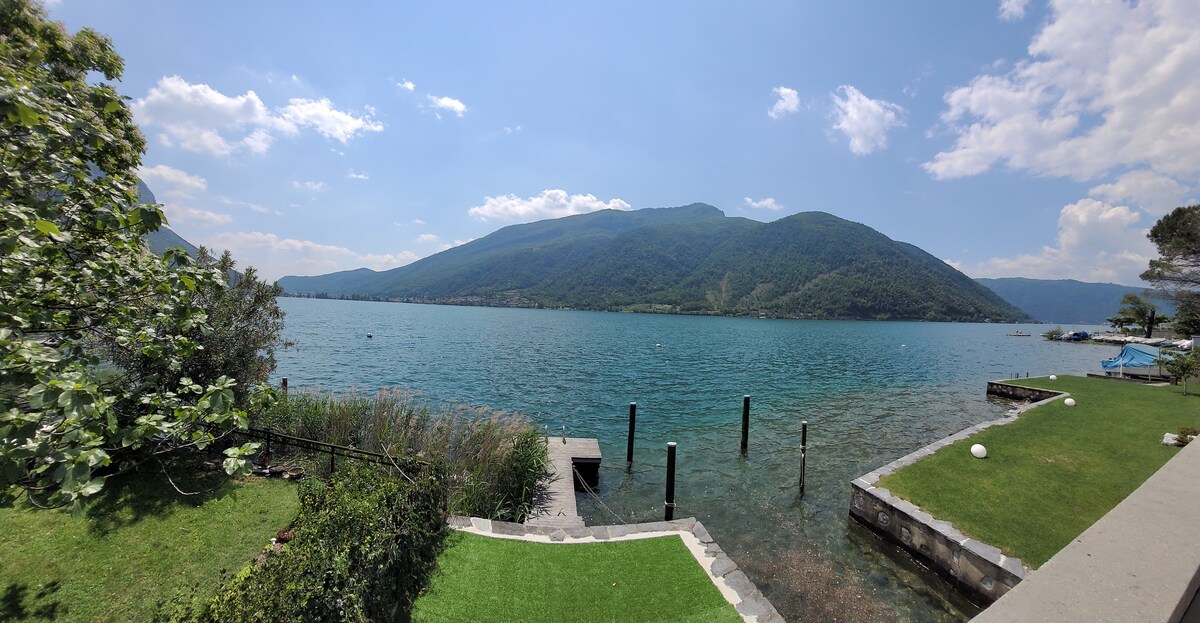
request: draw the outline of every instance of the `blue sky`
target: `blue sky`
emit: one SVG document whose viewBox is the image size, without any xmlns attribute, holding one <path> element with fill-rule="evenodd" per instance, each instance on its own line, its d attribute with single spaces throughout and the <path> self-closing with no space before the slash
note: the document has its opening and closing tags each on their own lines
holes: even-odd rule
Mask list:
<svg viewBox="0 0 1200 623">
<path fill-rule="evenodd" d="M 866 224 L 897 240 L 915 244 L 975 277 L 1022 276 L 1136 283 L 1153 251 L 1144 234 L 1161 215 L 1200 196 L 1200 5 L 1197 0 L 1083 1 L 744 3 L 491 3 L 171 2 L 120 0 L 56 0 L 48 12 L 73 30 L 88 26 L 110 36 L 127 63 L 121 85 L 149 142 L 142 175 L 164 205 L 173 228 L 192 242 L 227 249 L 271 278 L 358 268 L 390 269 L 516 223 L 605 208 L 633 209 L 707 202 L 731 214 L 768 222 L 801 211 L 820 210 Z"/>
</svg>

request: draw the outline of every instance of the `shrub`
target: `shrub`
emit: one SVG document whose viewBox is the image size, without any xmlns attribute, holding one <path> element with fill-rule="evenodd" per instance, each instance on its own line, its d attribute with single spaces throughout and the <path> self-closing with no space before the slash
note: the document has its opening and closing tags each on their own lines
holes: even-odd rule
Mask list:
<svg viewBox="0 0 1200 623">
<path fill-rule="evenodd" d="M 236 576 L 191 620 L 208 622 L 229 621 L 320 621 L 349 622 L 395 620 L 401 610 L 407 612 L 432 573 L 446 537 L 447 480 L 441 467 L 420 466 L 410 460 L 403 475 L 391 468 L 357 464 L 338 471 L 328 482 L 313 478 L 301 482 L 301 505 L 292 540 L 276 554 Z"/>
<path fill-rule="evenodd" d="M 1195 436 L 1200 435 L 1200 430 L 1195 427 L 1187 426 L 1183 426 L 1178 429 L 1177 435 L 1178 445 L 1182 447 L 1186 445 L 1195 438 Z"/>
</svg>

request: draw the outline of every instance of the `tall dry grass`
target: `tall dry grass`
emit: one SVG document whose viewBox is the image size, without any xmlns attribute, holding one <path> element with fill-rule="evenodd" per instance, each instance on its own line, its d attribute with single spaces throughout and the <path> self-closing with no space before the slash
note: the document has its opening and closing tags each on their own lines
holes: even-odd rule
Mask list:
<svg viewBox="0 0 1200 623">
<path fill-rule="evenodd" d="M 546 448 L 538 432 L 520 415 L 474 407 L 452 407 L 436 410 L 414 400 L 409 393 L 394 389 L 385 389 L 372 394 L 355 391 L 336 393 L 317 390 L 295 391 L 284 397 L 270 410 L 253 418 L 252 425 L 300 437 L 396 456 L 411 456 L 444 463 L 451 477 L 450 513 L 522 522 L 533 510 L 535 493 L 548 482 L 549 468 Z"/>
</svg>

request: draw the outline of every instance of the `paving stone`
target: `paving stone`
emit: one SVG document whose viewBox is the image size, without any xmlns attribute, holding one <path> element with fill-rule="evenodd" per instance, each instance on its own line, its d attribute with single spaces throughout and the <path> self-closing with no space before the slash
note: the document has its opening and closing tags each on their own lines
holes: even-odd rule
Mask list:
<svg viewBox="0 0 1200 623">
<path fill-rule="evenodd" d="M 737 565 L 727 556 L 721 553 L 712 564 L 710 568 L 710 572 L 713 576 L 722 577 L 731 572 L 737 569 Z"/>
<path fill-rule="evenodd" d="M 741 570 L 735 570 L 722 577 L 728 586 L 743 599 L 751 595 L 757 590 L 755 586 Z"/>
<path fill-rule="evenodd" d="M 650 522 L 633 525 L 637 527 L 639 532 L 641 532 L 674 531 L 676 528 L 666 521 L 659 521 L 655 522 Z"/>
<path fill-rule="evenodd" d="M 1003 553 L 997 548 L 974 539 L 970 539 L 962 546 L 967 550 L 973 553 L 981 558 L 1001 567 Z"/>
<path fill-rule="evenodd" d="M 490 533 L 492 529 L 490 520 L 476 517 L 471 517 L 470 520 L 472 526 L 476 529 L 481 531 Z"/>
<path fill-rule="evenodd" d="M 551 541 L 557 542 L 561 542 L 565 539 L 567 535 L 565 531 L 561 529 L 553 531 L 549 536 Z"/>
<path fill-rule="evenodd" d="M 496 534 L 500 534 L 512 536 L 524 536 L 527 532 L 525 525 L 515 523 L 499 521 L 492 521 L 492 532 Z"/>
<path fill-rule="evenodd" d="M 614 538 L 626 536 L 637 533 L 637 530 L 627 525 L 613 525 L 609 527 L 609 538 Z"/>
<path fill-rule="evenodd" d="M 452 528 L 465 528 L 471 526 L 471 518 L 463 516 L 451 516 L 448 521 L 448 525 Z"/>
<path fill-rule="evenodd" d="M 565 528 L 565 534 L 570 537 L 577 539 L 586 538 L 593 535 L 592 529 L 585 527 L 571 527 L 569 528 Z"/>
<path fill-rule="evenodd" d="M 701 523 L 697 522 L 693 529 L 693 533 L 701 543 L 711 543 L 713 540 L 706 529 Z"/>
<path fill-rule="evenodd" d="M 1005 556 L 1001 567 L 1006 571 L 1022 579 L 1025 577 L 1027 570 L 1019 558 Z"/>
<path fill-rule="evenodd" d="M 719 545 L 714 542 L 712 542 L 705 545 L 705 553 L 711 556 L 715 556 L 723 553 L 723 552 Z"/>
<path fill-rule="evenodd" d="M 769 605 L 762 596 L 761 593 L 756 592 L 751 598 L 742 600 L 736 607 L 737 611 L 744 616 L 757 617 L 765 614 L 768 610 Z"/>
<path fill-rule="evenodd" d="M 610 526 L 593 526 L 589 528 L 593 537 L 599 540 L 608 540 L 610 537 Z"/>
<path fill-rule="evenodd" d="M 695 517 L 688 517 L 688 518 L 672 520 L 668 523 L 682 529 L 691 531 L 694 525 L 696 525 L 697 521 Z"/>
<path fill-rule="evenodd" d="M 771 606 L 770 610 L 762 615 L 757 618 L 758 623 L 786 623 L 783 618 L 773 606 Z"/>
</svg>

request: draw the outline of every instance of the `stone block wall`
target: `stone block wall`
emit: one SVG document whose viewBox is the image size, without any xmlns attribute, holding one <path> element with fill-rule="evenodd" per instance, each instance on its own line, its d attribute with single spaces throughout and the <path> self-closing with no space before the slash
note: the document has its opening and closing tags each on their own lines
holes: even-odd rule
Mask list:
<svg viewBox="0 0 1200 623">
<path fill-rule="evenodd" d="M 955 582 L 982 603 L 991 603 L 1017 585 L 1030 571 L 1019 558 L 1008 557 L 995 547 L 966 536 L 949 522 L 937 519 L 910 502 L 894 495 L 888 489 L 876 486 L 881 478 L 989 427 L 1011 423 L 1025 411 L 1068 394 L 1018 387 L 999 382 L 989 382 L 988 394 L 1038 401 L 1015 408 L 1006 417 L 976 425 L 937 441 L 856 479 L 851 484 L 850 516 L 883 537 L 897 544 Z M 1009 394 L 994 393 L 1012 390 Z"/>
</svg>

